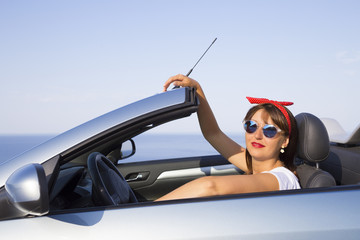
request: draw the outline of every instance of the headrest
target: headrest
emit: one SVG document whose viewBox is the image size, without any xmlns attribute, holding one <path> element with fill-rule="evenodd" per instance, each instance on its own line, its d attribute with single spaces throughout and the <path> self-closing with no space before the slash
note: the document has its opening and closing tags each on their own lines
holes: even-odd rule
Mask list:
<svg viewBox="0 0 360 240">
<path fill-rule="evenodd" d="M 298 130 L 298 136 L 297 157 L 306 161 L 314 163 L 320 162 L 324 160 L 328 157 L 330 148 L 328 132 L 327 132 L 326 128 L 320 119 L 313 115 L 309 113 L 300 113 L 295 117 L 297 122 Z"/>
</svg>

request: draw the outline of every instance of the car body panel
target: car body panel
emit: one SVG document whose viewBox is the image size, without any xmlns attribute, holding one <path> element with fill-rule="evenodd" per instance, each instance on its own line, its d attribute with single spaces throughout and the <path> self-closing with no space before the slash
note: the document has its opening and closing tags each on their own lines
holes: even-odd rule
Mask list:
<svg viewBox="0 0 360 240">
<path fill-rule="evenodd" d="M 111 239 L 115 238 L 134 239 L 262 239 L 336 239 L 342 238 L 357 239 L 360 235 L 360 208 L 353 208 L 360 198 L 360 190 L 344 189 L 338 191 L 305 192 L 291 191 L 287 193 L 251 194 L 244 196 L 219 197 L 211 200 L 207 199 L 192 201 L 176 201 L 143 205 L 132 205 L 104 210 L 52 215 L 27 219 L 13 220 L 1 223 L 2 227 L 2 237 L 9 237 L 14 236 L 12 226 L 22 226 L 17 239 L 25 238 L 38 231 L 37 239 Z"/>
</svg>

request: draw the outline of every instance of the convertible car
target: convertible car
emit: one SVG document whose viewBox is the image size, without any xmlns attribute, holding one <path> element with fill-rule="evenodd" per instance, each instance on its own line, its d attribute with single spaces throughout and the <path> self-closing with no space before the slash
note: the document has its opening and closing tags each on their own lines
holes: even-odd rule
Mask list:
<svg viewBox="0 0 360 240">
<path fill-rule="evenodd" d="M 220 155 L 185 157 L 170 159 L 154 159 L 150 156 L 145 161 L 132 161 L 131 157 L 137 152 L 134 137 L 167 122 L 186 117 L 197 111 L 198 101 L 193 88 L 180 88 L 149 97 L 108 113 L 57 136 L 21 155 L 0 164 L 0 229 L 1 239 L 168 239 L 352 239 L 358 239 L 360 235 L 360 139 L 358 130 L 348 138 L 337 142 L 329 134 L 336 124 L 332 121 L 323 121 L 309 113 L 301 113 L 296 116 L 299 132 L 298 154 L 296 158 L 297 172 L 303 189 L 231 195 L 157 202 L 153 201 L 186 182 L 208 175 L 244 174 L 242 170 L 236 168 Z"/>
</svg>

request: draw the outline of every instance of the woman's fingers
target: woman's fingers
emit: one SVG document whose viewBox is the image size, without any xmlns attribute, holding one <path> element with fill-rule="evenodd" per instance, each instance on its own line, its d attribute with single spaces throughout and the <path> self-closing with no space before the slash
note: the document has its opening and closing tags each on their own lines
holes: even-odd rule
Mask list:
<svg viewBox="0 0 360 240">
<path fill-rule="evenodd" d="M 163 87 L 163 91 L 167 91 L 168 87 L 173 83 L 176 86 L 181 86 L 180 82 L 182 82 L 186 77 L 186 76 L 179 74 L 178 75 L 170 77 L 165 83 Z"/>
</svg>

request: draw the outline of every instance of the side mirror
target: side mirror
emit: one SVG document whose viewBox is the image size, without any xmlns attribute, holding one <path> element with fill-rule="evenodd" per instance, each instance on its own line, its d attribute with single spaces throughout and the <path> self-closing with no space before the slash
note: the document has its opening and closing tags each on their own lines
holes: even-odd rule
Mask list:
<svg viewBox="0 0 360 240">
<path fill-rule="evenodd" d="M 49 209 L 49 203 L 48 190 L 46 178 L 44 170 L 41 164 L 29 164 L 15 171 L 8 179 L 5 184 L 5 189 L 8 202 L 12 207 L 8 210 L 16 215 L 14 216 L 7 216 L 10 217 L 17 217 L 29 215 L 35 215 L 40 216 L 48 213 Z M 1 205 L 5 204 L 2 201 L 0 204 Z"/>
<path fill-rule="evenodd" d="M 115 164 L 117 164 L 122 160 L 130 157 L 135 154 L 136 150 L 135 143 L 132 139 L 130 139 L 123 142 L 122 141 L 121 145 L 106 155 L 107 158 Z"/>
<path fill-rule="evenodd" d="M 120 150 L 120 155 L 121 153 L 120 159 L 124 159 L 130 157 L 135 154 L 136 151 L 135 142 L 131 139 L 128 140 L 122 143 Z"/>
</svg>

